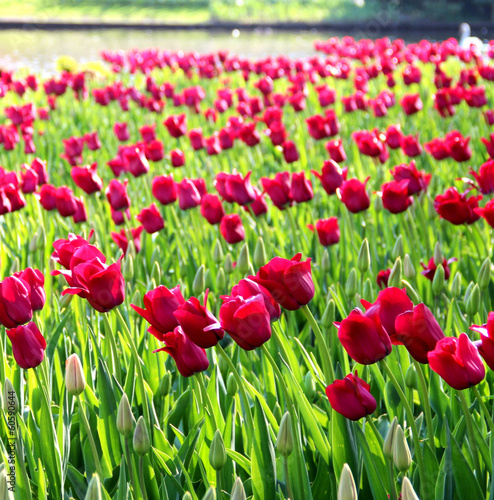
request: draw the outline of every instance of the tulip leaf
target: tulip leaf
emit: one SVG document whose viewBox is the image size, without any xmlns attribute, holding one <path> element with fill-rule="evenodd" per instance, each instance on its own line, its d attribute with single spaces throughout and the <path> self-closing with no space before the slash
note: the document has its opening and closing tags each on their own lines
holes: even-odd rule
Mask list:
<svg viewBox="0 0 494 500">
<path fill-rule="evenodd" d="M 355 438 L 350 420 L 349 420 L 334 410 L 331 411 L 332 458 L 334 474 L 336 478 L 340 478 L 344 464 L 349 464 L 351 471 L 358 471 L 358 463 L 357 448 Z M 358 484 L 358 477 L 355 477 L 356 484 Z"/>
<path fill-rule="evenodd" d="M 70 316 L 70 310 L 64 314 L 61 320 L 58 324 L 55 330 L 51 335 L 47 343 L 46 353 L 46 357 L 51 361 L 55 350 L 66 323 Z"/>
<path fill-rule="evenodd" d="M 246 457 L 245 457 L 236 451 L 228 448 L 226 450 L 227 455 L 239 465 L 243 469 L 250 475 L 251 473 L 251 461 Z"/>
</svg>

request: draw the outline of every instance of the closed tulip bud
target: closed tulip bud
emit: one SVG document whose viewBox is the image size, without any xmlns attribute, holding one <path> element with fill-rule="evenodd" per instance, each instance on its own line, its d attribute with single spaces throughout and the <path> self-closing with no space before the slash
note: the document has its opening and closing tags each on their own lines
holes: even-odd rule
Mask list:
<svg viewBox="0 0 494 500">
<path fill-rule="evenodd" d="M 410 257 L 409 254 L 405 254 L 403 263 L 403 267 L 404 275 L 406 279 L 411 280 L 415 278 L 416 276 L 416 271 L 414 267 Z"/>
<path fill-rule="evenodd" d="M 283 417 L 281 421 L 278 434 L 276 443 L 276 447 L 278 451 L 282 456 L 286 458 L 292 453 L 293 447 L 293 434 L 291 417 L 289 412 L 286 412 Z"/>
<path fill-rule="evenodd" d="M 209 452 L 209 461 L 211 465 L 216 471 L 220 471 L 225 465 L 227 460 L 227 456 L 222 435 L 220 431 L 217 429 L 214 435 Z"/>
<path fill-rule="evenodd" d="M 213 251 L 213 259 L 216 264 L 218 264 L 222 262 L 224 257 L 223 249 L 222 248 L 220 240 L 216 240 Z"/>
<path fill-rule="evenodd" d="M 127 254 L 123 261 L 122 272 L 122 274 L 125 280 L 131 280 L 131 279 L 134 275 L 134 268 L 133 259 L 131 255 Z"/>
<path fill-rule="evenodd" d="M 144 456 L 149 450 L 151 446 L 150 439 L 147 427 L 144 419 L 141 415 L 138 420 L 134 433 L 133 440 L 133 447 L 135 452 L 140 456 Z"/>
<path fill-rule="evenodd" d="M 233 373 L 228 374 L 227 383 L 227 394 L 231 397 L 235 396 L 238 390 L 238 385 Z"/>
<path fill-rule="evenodd" d="M 68 393 L 75 396 L 80 394 L 84 391 L 86 384 L 83 368 L 80 359 L 77 354 L 73 353 L 66 361 L 66 369 L 65 380 L 66 386 Z"/>
<path fill-rule="evenodd" d="M 304 391 L 306 396 L 309 401 L 310 402 L 311 402 L 315 399 L 316 395 L 316 386 L 315 381 L 311 373 L 307 372 L 306 376 L 304 378 Z"/>
<path fill-rule="evenodd" d="M 70 304 L 71 303 L 74 296 L 75 295 L 67 294 L 60 298 L 60 303 L 59 301 L 60 309 L 62 309 L 67 308 Z"/>
<path fill-rule="evenodd" d="M 214 488 L 212 487 L 210 487 L 202 498 L 202 500 L 216 500 L 216 492 Z"/>
<path fill-rule="evenodd" d="M 84 239 L 87 239 L 88 243 L 92 245 L 95 245 L 97 241 L 96 232 L 93 230 L 91 230 L 89 234 L 89 237 Z"/>
<path fill-rule="evenodd" d="M 414 365 L 410 365 L 408 369 L 407 370 L 405 377 L 405 382 L 406 386 L 410 389 L 412 389 L 416 388 L 417 384 L 417 377 L 416 370 Z"/>
<path fill-rule="evenodd" d="M 395 431 L 393 442 L 393 460 L 396 467 L 400 472 L 404 473 L 410 468 L 412 459 L 411 458 L 411 454 L 402 428 L 399 424 Z"/>
<path fill-rule="evenodd" d="M 52 274 L 52 272 L 56 270 L 57 266 L 57 265 L 56 261 L 52 258 L 50 258 L 48 262 L 49 273 Z"/>
<path fill-rule="evenodd" d="M 225 258 L 223 266 L 225 273 L 229 275 L 229 274 L 233 273 L 234 268 L 231 255 L 232 254 L 228 253 Z"/>
<path fill-rule="evenodd" d="M 216 278 L 216 286 L 217 290 L 221 292 L 225 289 L 226 285 L 226 277 L 223 268 L 219 268 Z"/>
<path fill-rule="evenodd" d="M 355 268 L 353 268 L 350 272 L 346 283 L 345 288 L 346 293 L 349 298 L 352 298 L 356 295 L 357 291 L 358 282 L 357 277 L 357 273 Z"/>
<path fill-rule="evenodd" d="M 404 252 L 403 239 L 401 233 L 396 240 L 395 244 L 392 251 L 392 258 L 396 260 L 398 257 L 403 258 L 404 258 Z"/>
<path fill-rule="evenodd" d="M 368 278 L 367 278 L 364 283 L 363 290 L 363 297 L 369 297 L 373 295 L 373 288 L 372 281 Z"/>
<path fill-rule="evenodd" d="M 155 262 L 159 262 L 161 260 L 160 253 L 161 253 L 160 248 L 159 246 L 156 246 L 153 251 L 152 255 L 151 256 L 151 263 L 153 266 Z"/>
<path fill-rule="evenodd" d="M 374 197 L 373 206 L 375 211 L 378 212 L 382 211 L 383 209 L 382 197 L 380 196 L 376 196 Z"/>
<path fill-rule="evenodd" d="M 209 289 L 213 288 L 213 283 L 211 273 L 209 269 L 207 269 L 205 273 L 205 288 L 207 289 Z"/>
<path fill-rule="evenodd" d="M 243 243 L 237 262 L 237 268 L 243 276 L 244 275 L 249 271 L 250 262 L 250 258 L 249 251 L 247 243 Z"/>
<path fill-rule="evenodd" d="M 439 296 L 443 290 L 445 285 L 445 272 L 443 267 L 442 264 L 439 264 L 434 275 L 434 277 L 432 283 L 432 289 L 433 293 L 435 296 Z"/>
<path fill-rule="evenodd" d="M 156 261 L 153 265 L 151 275 L 151 279 L 155 279 L 153 280 L 157 283 L 160 283 L 162 274 L 161 269 L 160 263 Z"/>
<path fill-rule="evenodd" d="M 262 237 L 259 237 L 255 248 L 253 258 L 253 262 L 256 268 L 260 268 L 261 267 L 267 263 L 267 257 L 264 242 Z"/>
<path fill-rule="evenodd" d="M 135 421 L 128 398 L 126 394 L 124 393 L 120 401 L 117 413 L 117 429 L 124 437 L 128 437 L 132 436 L 134 429 Z"/>
<path fill-rule="evenodd" d="M 475 284 L 466 303 L 466 311 L 468 315 L 473 316 L 479 311 L 480 305 L 480 289 L 478 284 Z"/>
<path fill-rule="evenodd" d="M 487 258 L 482 265 L 479 272 L 478 277 L 478 284 L 481 291 L 486 290 L 490 282 L 491 276 L 491 268 L 492 264 L 490 258 Z"/>
<path fill-rule="evenodd" d="M 276 402 L 274 407 L 273 414 L 273 415 L 277 422 L 280 422 L 282 418 L 282 413 L 280 405 L 277 403 Z"/>
<path fill-rule="evenodd" d="M 238 476 L 234 483 L 231 493 L 230 498 L 230 500 L 246 500 L 246 495 L 244 487 L 242 482 L 240 478 Z"/>
<path fill-rule="evenodd" d="M 32 238 L 30 242 L 29 247 L 30 252 L 34 252 L 37 250 L 38 246 L 38 232 L 36 232 Z"/>
<path fill-rule="evenodd" d="M 172 373 L 168 372 L 161 378 L 158 390 L 159 394 L 161 397 L 165 397 L 170 393 L 171 387 L 171 374 Z"/>
<path fill-rule="evenodd" d="M 356 487 L 352 473 L 350 468 L 348 464 L 344 464 L 341 475 L 338 489 L 337 500 L 356 500 L 358 499 Z"/>
<path fill-rule="evenodd" d="M 328 302 L 322 318 L 321 321 L 321 326 L 324 328 L 328 329 L 332 326 L 334 321 L 335 321 L 335 304 L 333 299 L 332 299 L 328 301 Z"/>
<path fill-rule="evenodd" d="M 324 249 L 321 260 L 321 270 L 325 273 L 329 272 L 330 268 L 330 258 L 329 253 L 327 249 Z"/>
<path fill-rule="evenodd" d="M 473 282 L 470 282 L 466 289 L 465 294 L 463 299 L 463 303 L 466 305 L 473 290 L 474 284 Z"/>
<path fill-rule="evenodd" d="M 127 234 L 128 243 L 127 250 L 124 254 L 128 257 L 132 257 L 133 261 L 135 259 L 137 254 L 134 242 L 134 238 L 129 229 L 126 234 Z"/>
<path fill-rule="evenodd" d="M 132 298 L 131 303 L 132 304 L 140 304 L 142 301 L 141 296 L 141 292 L 138 290 L 136 290 Z"/>
<path fill-rule="evenodd" d="M 14 500 L 14 496 L 12 491 L 9 487 L 9 485 L 7 482 L 7 473 L 4 467 L 0 470 L 0 499 L 3 500 Z"/>
<path fill-rule="evenodd" d="M 433 258 L 434 262 L 435 265 L 438 266 L 444 262 L 444 257 L 441 250 L 441 246 L 439 242 L 436 242 L 434 250 Z"/>
<path fill-rule="evenodd" d="M 359 252 L 357 264 L 358 270 L 363 274 L 369 269 L 371 260 L 368 240 L 366 237 L 363 241 Z"/>
<path fill-rule="evenodd" d="M 392 287 L 401 288 L 402 282 L 402 262 L 400 257 L 398 257 L 395 262 L 391 270 L 388 282 L 388 287 Z"/>
<path fill-rule="evenodd" d="M 417 292 L 413 286 L 407 281 L 406 280 L 402 280 L 402 284 L 406 289 L 407 294 L 410 299 L 415 305 L 420 304 L 421 300 Z"/>
<path fill-rule="evenodd" d="M 99 476 L 97 474 L 93 474 L 92 478 L 88 486 L 86 493 L 85 500 L 102 500 L 103 498 L 101 488 L 101 484 Z"/>
<path fill-rule="evenodd" d="M 205 291 L 205 266 L 201 265 L 198 269 L 195 276 L 192 287 L 192 292 L 193 290 L 194 295 L 198 296 Z"/>
<path fill-rule="evenodd" d="M 12 412 L 16 414 L 19 410 L 19 403 L 15 389 L 11 381 L 7 377 L 4 382 L 3 401 L 3 406 L 6 413 Z M 1 495 L 0 499 L 3 498 Z"/>
<path fill-rule="evenodd" d="M 461 273 L 458 271 L 455 275 L 452 283 L 451 290 L 451 294 L 456 298 L 460 296 L 461 292 L 461 282 L 462 276 L 461 278 Z"/>
<path fill-rule="evenodd" d="M 388 429 L 383 445 L 383 452 L 384 456 L 388 459 L 393 459 L 393 446 L 395 433 L 398 422 L 397 417 L 394 417 Z"/>
<path fill-rule="evenodd" d="M 401 500 L 420 500 L 413 487 L 408 477 L 404 477 L 403 480 L 402 485 L 401 496 Z"/>
<path fill-rule="evenodd" d="M 193 498 L 190 492 L 185 492 L 185 493 L 182 498 L 182 500 L 193 500 Z"/>
</svg>

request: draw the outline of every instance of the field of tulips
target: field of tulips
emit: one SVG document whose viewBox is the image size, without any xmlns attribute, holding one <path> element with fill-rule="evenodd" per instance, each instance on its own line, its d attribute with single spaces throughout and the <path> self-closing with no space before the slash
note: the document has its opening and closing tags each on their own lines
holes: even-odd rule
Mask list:
<svg viewBox="0 0 494 500">
<path fill-rule="evenodd" d="M 89 70 L 45 76 L 1 71 L 0 178 L 0 379 L 2 386 L 0 436 L 0 499 L 36 499 L 321 499 L 462 500 L 493 499 L 494 363 L 494 284 L 491 279 L 494 217 L 494 101 L 494 43 L 482 55 L 455 42 L 406 44 L 401 40 L 357 40 L 347 37 L 314 42 L 314 56 L 298 60 L 278 56 L 252 61 L 226 52 L 199 55 L 154 50 L 102 53 L 103 64 Z"/>
</svg>

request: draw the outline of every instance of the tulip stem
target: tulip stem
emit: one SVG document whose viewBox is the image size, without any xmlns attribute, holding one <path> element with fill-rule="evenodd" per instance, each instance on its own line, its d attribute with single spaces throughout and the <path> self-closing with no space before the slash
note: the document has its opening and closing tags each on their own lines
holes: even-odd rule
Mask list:
<svg viewBox="0 0 494 500">
<path fill-rule="evenodd" d="M 129 443 L 129 439 L 126 437 L 124 437 L 125 445 L 125 449 L 126 459 L 129 471 L 131 483 L 135 494 L 137 494 L 137 489 L 135 481 L 134 473 L 134 469 L 130 452 Z"/>
<path fill-rule="evenodd" d="M 207 391 L 204 381 L 204 374 L 201 372 L 198 373 L 195 373 L 195 377 L 199 385 L 200 391 L 201 392 L 203 405 L 208 409 L 210 416 L 211 421 L 215 430 L 219 428 L 216 419 L 215 414 L 213 410 L 212 402 Z"/>
<path fill-rule="evenodd" d="M 321 350 L 321 354 L 323 369 L 326 380 L 326 385 L 333 383 L 335 379 L 330 353 L 324 337 L 313 315 L 308 306 L 308 305 L 302 306 L 302 310 L 312 329 L 314 333 Z"/>
<path fill-rule="evenodd" d="M 472 418 L 470 412 L 467 401 L 463 392 L 463 390 L 456 390 L 457 393 L 464 411 L 467 429 L 467 433 L 471 451 L 473 456 L 474 463 L 477 473 L 480 474 L 481 472 L 477 445 L 474 431 Z"/>
<path fill-rule="evenodd" d="M 366 421 L 368 424 L 372 429 L 378 440 L 381 447 L 381 449 L 384 445 L 384 441 L 383 438 L 375 425 L 370 415 L 367 415 Z"/>
<path fill-rule="evenodd" d="M 147 492 L 145 487 L 144 474 L 144 467 L 143 456 L 139 457 L 139 479 L 141 492 L 144 500 L 147 500 Z"/>
<path fill-rule="evenodd" d="M 421 395 L 421 401 L 423 405 L 424 410 L 429 441 L 432 449 L 435 450 L 435 445 L 434 430 L 431 410 L 429 398 L 429 393 L 427 385 L 424 374 L 422 365 L 415 360 L 413 360 L 413 363 L 417 372 Z"/>
<path fill-rule="evenodd" d="M 287 493 L 288 499 L 291 499 L 290 500 L 295 498 L 293 495 L 291 485 L 289 474 L 288 459 L 288 457 L 283 457 L 283 462 L 284 476 Z"/>
<path fill-rule="evenodd" d="M 104 477 L 99 458 L 96 446 L 87 417 L 85 413 L 80 395 L 77 395 L 76 398 L 78 405 L 79 409 L 79 413 L 87 435 L 95 464 L 96 470 L 101 479 L 105 478 Z"/>
<path fill-rule="evenodd" d="M 221 477 L 221 470 L 217 470 L 216 473 L 216 498 L 217 500 L 221 500 L 223 496 L 222 494 Z"/>
<path fill-rule="evenodd" d="M 296 245 L 295 244 L 296 241 L 298 241 L 297 232 L 298 234 L 296 223 L 292 212 L 292 208 L 291 207 L 287 207 L 286 211 L 289 222 L 291 227 L 292 235 L 291 240 L 293 249 L 295 250 Z"/>
<path fill-rule="evenodd" d="M 393 500 L 397 500 L 397 496 L 396 485 L 394 475 L 393 460 L 386 457 L 386 461 L 388 466 L 388 471 L 390 486 L 390 499 Z"/>
<path fill-rule="evenodd" d="M 216 345 L 216 349 L 223 358 L 227 364 L 233 374 L 238 386 L 243 400 L 247 419 L 247 423 L 251 434 L 252 435 L 254 429 L 254 425 L 250 406 L 246 391 L 245 390 L 244 384 L 237 370 L 229 357 L 219 343 Z"/>
<path fill-rule="evenodd" d="M 494 435 L 494 423 L 491 415 L 481 395 L 476 386 L 473 386 L 472 388 L 475 395 L 478 401 L 486 419 L 487 423 L 492 434 Z"/>
<path fill-rule="evenodd" d="M 423 460 L 422 452 L 420 446 L 420 439 L 412 410 L 404 393 L 399 383 L 393 373 L 384 359 L 381 361 L 381 365 L 384 369 L 396 390 L 404 407 L 408 417 L 414 444 L 414 449 L 421 480 L 422 499 L 424 500 L 432 498 L 432 493 L 426 485 L 426 473 Z"/>
</svg>

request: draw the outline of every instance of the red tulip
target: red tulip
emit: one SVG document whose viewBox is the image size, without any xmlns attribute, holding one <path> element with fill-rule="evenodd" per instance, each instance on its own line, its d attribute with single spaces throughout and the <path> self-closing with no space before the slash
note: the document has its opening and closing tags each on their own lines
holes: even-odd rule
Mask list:
<svg viewBox="0 0 494 500">
<path fill-rule="evenodd" d="M 271 321 L 275 321 L 279 319 L 281 315 L 281 310 L 279 305 L 267 289 L 249 278 L 245 278 L 240 280 L 237 284 L 232 287 L 231 297 L 235 297 L 239 296 L 245 299 L 255 296 L 260 295 L 262 296 Z"/>
<path fill-rule="evenodd" d="M 192 149 L 195 151 L 203 149 L 204 145 L 204 140 L 202 130 L 202 128 L 198 127 L 200 128 L 193 129 L 189 131 L 188 135 L 191 145 Z"/>
<path fill-rule="evenodd" d="M 181 210 L 185 210 L 193 208 L 199 206 L 201 203 L 201 196 L 194 182 L 190 179 L 184 178 L 181 182 L 177 184 L 178 191 L 179 207 Z"/>
<path fill-rule="evenodd" d="M 138 129 L 141 135 L 143 141 L 147 143 L 151 143 L 152 141 L 156 140 L 156 124 L 151 124 L 153 125 L 145 125 Z"/>
<path fill-rule="evenodd" d="M 155 203 L 153 203 L 147 208 L 143 208 L 136 218 L 142 225 L 145 231 L 151 234 L 159 231 L 164 228 L 164 221 Z"/>
<path fill-rule="evenodd" d="M 124 179 L 123 183 L 116 179 L 112 179 L 106 189 L 105 192 L 106 197 L 111 206 L 115 210 L 127 210 L 130 206 L 130 199 L 127 191 L 128 179 Z"/>
<path fill-rule="evenodd" d="M 144 152 L 146 159 L 153 162 L 157 162 L 161 161 L 164 157 L 164 147 L 162 141 L 158 140 L 154 140 L 148 143 L 144 143 Z"/>
<path fill-rule="evenodd" d="M 435 138 L 429 142 L 424 144 L 425 150 L 430 154 L 437 160 L 442 160 L 450 157 L 450 153 L 448 148 L 444 140 L 439 138 Z"/>
<path fill-rule="evenodd" d="M 163 351 L 168 353 L 175 360 L 178 370 L 182 376 L 187 377 L 191 376 L 195 373 L 198 373 L 207 370 L 209 363 L 205 350 L 199 347 L 186 336 L 179 325 L 173 331 L 163 335 L 163 342 L 167 345 L 153 352 L 158 352 Z"/>
<path fill-rule="evenodd" d="M 4 279 L 0 284 L 0 323 L 7 328 L 14 328 L 19 325 L 25 324 L 32 319 L 33 312 L 30 294 L 30 284 L 20 278 L 15 276 L 11 276 Z"/>
<path fill-rule="evenodd" d="M 71 189 L 65 186 L 60 186 L 62 187 L 57 188 L 55 194 L 55 205 L 57 209 L 61 216 L 65 217 L 69 217 L 74 215 L 77 210 L 77 205 L 73 193 Z"/>
<path fill-rule="evenodd" d="M 462 333 L 459 338 L 453 337 L 447 337 L 438 341 L 434 350 L 428 353 L 428 358 L 431 369 L 437 373 L 453 388 L 459 390 L 465 389 L 478 384 L 485 378 L 485 368 L 481 358 L 476 348 L 465 333 Z"/>
<path fill-rule="evenodd" d="M 225 214 L 221 201 L 217 195 L 211 194 L 205 194 L 201 201 L 201 214 L 211 225 L 219 224 Z"/>
<path fill-rule="evenodd" d="M 399 149 L 402 137 L 403 137 L 403 133 L 399 124 L 395 125 L 389 125 L 386 131 L 386 142 L 387 146 L 391 149 Z"/>
<path fill-rule="evenodd" d="M 478 208 L 478 202 L 482 199 L 482 195 L 467 197 L 468 191 L 462 194 L 461 195 L 455 187 L 450 187 L 443 194 L 437 195 L 434 201 L 434 208 L 441 218 L 445 219 L 455 225 L 468 224 L 472 224 L 481 216 L 474 210 Z"/>
<path fill-rule="evenodd" d="M 479 169 L 478 174 L 470 168 L 470 174 L 474 177 L 477 182 L 478 188 L 482 194 L 489 194 L 494 192 L 494 159 L 490 159 L 481 165 Z"/>
<path fill-rule="evenodd" d="M 261 267 L 255 276 L 248 277 L 268 290 L 276 301 L 284 308 L 288 310 L 295 310 L 309 303 L 313 297 L 315 292 L 311 271 L 310 258 L 305 261 L 300 262 L 302 255 L 300 252 L 290 260 L 277 257 L 273 258 L 269 263 Z"/>
<path fill-rule="evenodd" d="M 337 139 L 329 141 L 325 144 L 325 147 L 332 160 L 337 163 L 340 163 L 345 161 L 347 157 L 343 147 L 342 140 L 340 139 Z"/>
<path fill-rule="evenodd" d="M 321 174 L 314 170 L 310 171 L 318 178 L 319 178 L 324 189 L 329 195 L 335 194 L 337 189 L 341 186 L 346 179 L 347 175 L 347 168 L 341 169 L 334 159 L 324 161 Z"/>
<path fill-rule="evenodd" d="M 187 119 L 185 113 L 180 115 L 170 115 L 164 122 L 165 127 L 167 128 L 168 132 L 172 137 L 177 138 L 181 137 L 187 133 Z"/>
<path fill-rule="evenodd" d="M 94 251 L 94 257 L 100 257 L 104 263 L 105 262 L 105 258 L 97 248 L 89 244 L 89 241 L 79 235 L 75 235 L 70 232 L 67 239 L 58 239 L 52 244 L 55 249 L 51 256 L 54 261 L 59 263 L 66 269 L 70 269 L 71 265 L 71 261 L 75 251 L 83 246 L 89 245 Z M 90 230 L 89 239 L 93 236 L 95 230 Z"/>
<path fill-rule="evenodd" d="M 35 170 L 23 163 L 22 167 L 23 169 L 21 175 L 21 189 L 23 194 L 29 194 L 35 192 L 38 186 L 38 176 Z"/>
<path fill-rule="evenodd" d="M 367 177 L 363 183 L 356 178 L 345 180 L 337 190 L 337 195 L 345 205 L 350 212 L 357 213 L 368 209 L 370 205 L 370 200 L 366 190 L 366 185 L 370 177 Z"/>
<path fill-rule="evenodd" d="M 38 176 L 38 185 L 42 186 L 48 182 L 47 163 L 47 162 L 42 160 L 39 158 L 35 158 L 31 163 L 31 168 L 36 171 L 36 172 Z"/>
<path fill-rule="evenodd" d="M 408 188 L 409 180 L 402 180 L 398 182 L 393 181 L 383 184 L 382 188 L 382 197 L 383 207 L 393 214 L 404 212 L 413 202 L 412 196 L 410 196 Z"/>
<path fill-rule="evenodd" d="M 47 346 L 46 341 L 34 322 L 30 323 L 6 330 L 7 335 L 12 344 L 12 350 L 15 361 L 21 368 L 26 369 L 34 368 L 41 364 L 44 358 L 44 352 Z"/>
<path fill-rule="evenodd" d="M 222 150 L 218 135 L 217 133 L 216 133 L 211 136 L 207 138 L 204 139 L 207 154 L 210 156 L 214 156 L 219 154 Z"/>
<path fill-rule="evenodd" d="M 421 261 L 421 264 L 424 270 L 420 273 L 432 282 L 437 268 L 437 267 L 434 261 L 434 258 L 431 258 L 426 267 Z M 450 258 L 448 261 L 445 257 L 442 264 L 445 274 L 445 279 L 448 280 L 451 272 L 449 264 L 458 260 L 455 258 Z"/>
<path fill-rule="evenodd" d="M 355 421 L 366 416 L 371 414 L 376 410 L 377 404 L 375 399 L 370 392 L 370 385 L 358 377 L 355 371 L 355 375 L 349 374 L 342 380 L 336 380 L 326 388 L 326 394 L 333 409 L 348 419 Z"/>
<path fill-rule="evenodd" d="M 176 201 L 178 194 L 178 189 L 176 184 L 173 178 L 173 173 L 168 176 L 164 175 L 154 177 L 152 181 L 152 194 L 161 204 L 165 205 L 173 203 Z"/>
<path fill-rule="evenodd" d="M 123 154 L 124 164 L 125 170 L 129 171 L 134 177 L 138 177 L 147 173 L 150 169 L 149 164 L 144 152 L 144 149 L 140 147 L 136 147 L 132 146 L 125 149 Z"/>
<path fill-rule="evenodd" d="M 292 179 L 290 192 L 290 196 L 295 202 L 300 203 L 309 201 L 314 197 L 313 193 L 312 184 L 310 180 L 306 179 L 304 171 L 298 173 L 296 172 L 292 173 Z"/>
<path fill-rule="evenodd" d="M 298 160 L 299 158 L 299 154 L 296 146 L 294 142 L 289 140 L 283 142 L 282 146 L 283 150 L 283 154 L 284 158 L 287 163 L 292 163 Z"/>
<path fill-rule="evenodd" d="M 404 154 L 410 157 L 414 157 L 419 156 L 422 152 L 422 148 L 418 139 L 418 134 L 414 135 L 402 136 L 400 142 L 400 146 L 403 150 Z"/>
<path fill-rule="evenodd" d="M 387 287 L 391 271 L 391 269 L 386 269 L 384 270 L 380 270 L 378 273 L 376 280 L 377 285 L 382 289 Z"/>
<path fill-rule="evenodd" d="M 340 232 L 337 217 L 332 217 L 327 219 L 321 219 L 317 221 L 315 227 L 312 225 L 308 225 L 308 228 L 312 231 L 316 230 L 320 244 L 324 246 L 328 246 L 333 245 L 339 242 L 340 238 Z"/>
<path fill-rule="evenodd" d="M 452 131 L 445 136 L 445 144 L 448 150 L 450 156 L 458 162 L 462 162 L 467 161 L 471 158 L 472 154 L 469 144 L 470 137 L 463 137 L 459 131 Z"/>
<path fill-rule="evenodd" d="M 358 148 L 361 153 L 367 156 L 374 157 L 379 157 L 382 155 L 385 148 L 377 129 L 372 131 L 357 131 L 352 133 L 352 137 L 356 143 Z"/>
<path fill-rule="evenodd" d="M 219 194 L 228 202 L 235 202 L 241 205 L 246 205 L 255 200 L 255 193 L 250 181 L 251 171 L 246 174 L 245 177 L 234 169 L 232 174 L 225 174 L 224 172 L 220 172 L 216 177 L 215 186 Z"/>
<path fill-rule="evenodd" d="M 480 333 L 480 340 L 474 343 L 478 348 L 480 354 L 491 370 L 494 370 L 494 312 L 489 312 L 487 323 L 481 326 L 475 325 L 471 326 L 470 329 L 479 333 Z"/>
<path fill-rule="evenodd" d="M 278 172 L 273 179 L 262 177 L 261 182 L 264 190 L 270 198 L 275 206 L 281 210 L 293 204 L 291 189 L 290 174 L 286 172 Z"/>
<path fill-rule="evenodd" d="M 111 232 L 110 235 L 112 239 L 122 251 L 125 256 L 127 252 L 129 240 L 129 235 L 124 228 L 119 233 L 115 232 Z M 130 234 L 135 247 L 136 253 L 139 253 L 141 248 L 141 234 L 145 227 L 141 225 L 135 228 L 130 229 Z"/>
<path fill-rule="evenodd" d="M 98 131 L 93 131 L 95 132 L 86 133 L 83 138 L 89 150 L 94 151 L 99 150 L 101 147 L 101 143 L 98 136 Z"/>
<path fill-rule="evenodd" d="M 400 103 L 406 115 L 411 115 L 418 112 L 423 108 L 423 104 L 420 98 L 420 94 L 407 94 L 401 99 Z"/>
<path fill-rule="evenodd" d="M 170 153 L 170 159 L 173 167 L 177 168 L 183 166 L 185 163 L 185 156 L 183 152 L 179 149 L 173 149 Z"/>
<path fill-rule="evenodd" d="M 116 124 L 115 122 L 113 129 L 116 136 L 119 141 L 123 142 L 128 141 L 130 137 L 130 132 L 129 134 L 127 123 L 121 123 L 117 122 Z"/>
<path fill-rule="evenodd" d="M 225 216 L 221 219 L 220 226 L 220 231 L 222 235 L 227 242 L 231 244 L 239 243 L 245 239 L 245 230 L 240 217 L 238 214 L 230 214 Z"/>
<path fill-rule="evenodd" d="M 265 193 L 261 193 L 259 189 L 254 186 L 254 190 L 256 198 L 253 202 L 243 208 L 246 210 L 253 213 L 257 217 L 264 214 L 268 212 L 268 207 L 265 198 Z"/>
<path fill-rule="evenodd" d="M 401 164 L 396 166 L 390 171 L 393 176 L 395 181 L 398 182 L 405 180 L 407 181 L 408 195 L 412 195 L 422 191 L 426 191 L 431 179 L 431 174 L 427 174 L 423 171 L 418 171 L 418 170 L 413 159 L 409 165 L 405 164 Z"/>
<path fill-rule="evenodd" d="M 494 158 L 494 134 L 491 134 L 489 138 L 490 139 L 483 138 L 482 136 L 481 140 L 484 145 L 486 148 L 488 155 L 492 158 Z"/>
<path fill-rule="evenodd" d="M 90 165 L 79 167 L 76 166 L 71 169 L 71 175 L 73 180 L 76 185 L 82 189 L 85 193 L 90 194 L 101 190 L 103 186 L 103 182 L 97 173 L 97 163 L 95 162 Z"/>
<path fill-rule="evenodd" d="M 38 311 L 43 309 L 46 299 L 46 294 L 44 288 L 45 279 L 43 274 L 39 269 L 28 268 L 22 271 L 14 273 L 13 276 L 22 280 L 28 285 L 32 311 Z"/>
</svg>

